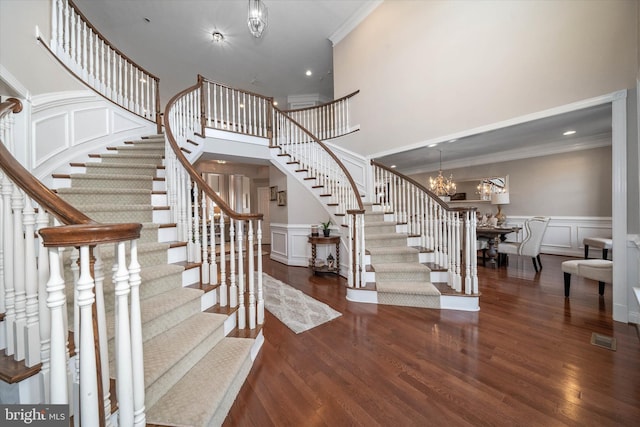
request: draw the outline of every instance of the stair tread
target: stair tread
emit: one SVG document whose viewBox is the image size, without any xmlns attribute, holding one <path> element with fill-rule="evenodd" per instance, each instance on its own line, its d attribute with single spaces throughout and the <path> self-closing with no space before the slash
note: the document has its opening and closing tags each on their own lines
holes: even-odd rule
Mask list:
<svg viewBox="0 0 640 427">
<path fill-rule="evenodd" d="M 393 247 L 374 247 L 368 249 L 369 254 L 374 255 L 398 254 L 415 254 L 420 252 L 413 247 L 403 246 L 399 246 Z"/>
<path fill-rule="evenodd" d="M 85 188 L 67 187 L 55 190 L 59 194 L 124 194 L 152 194 L 152 191 L 147 189 L 116 188 Z"/>
<path fill-rule="evenodd" d="M 239 388 L 251 367 L 251 349 L 255 340 L 247 338 L 225 338 L 208 353 L 166 394 L 147 411 L 147 422 L 151 423 L 169 425 L 204 425 L 221 424 L 235 396 L 235 390 L 230 388 Z"/>
</svg>

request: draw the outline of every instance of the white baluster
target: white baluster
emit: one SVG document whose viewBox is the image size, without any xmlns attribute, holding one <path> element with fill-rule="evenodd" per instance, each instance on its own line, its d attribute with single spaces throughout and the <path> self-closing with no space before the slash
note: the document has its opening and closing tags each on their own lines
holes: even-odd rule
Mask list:
<svg viewBox="0 0 640 427">
<path fill-rule="evenodd" d="M 119 410 L 119 426 L 132 426 L 134 421 L 133 393 L 132 351 L 131 344 L 130 321 L 128 306 L 128 298 L 130 293 L 129 276 L 126 265 L 125 252 L 125 243 L 120 241 L 117 245 L 117 270 L 114 278 L 116 303 L 117 310 L 116 315 L 116 348 L 118 364 L 117 365 L 117 391 Z"/>
<path fill-rule="evenodd" d="M 210 268 L 208 250 L 209 245 L 207 229 L 207 224 L 209 223 L 207 213 L 207 200 L 206 195 L 204 191 L 201 192 L 202 224 L 202 243 L 201 241 L 202 252 L 201 257 L 202 263 L 201 267 L 202 281 L 203 284 L 210 284 Z M 211 227 L 211 233 L 213 234 L 214 230 L 212 225 Z"/>
<path fill-rule="evenodd" d="M 98 338 L 100 352 L 101 370 L 101 378 L 97 379 L 101 381 L 103 393 L 103 400 L 102 404 L 104 408 L 105 420 L 105 426 L 112 426 L 110 418 L 111 412 L 109 358 L 107 329 L 106 318 L 106 312 L 104 298 L 104 264 L 101 256 L 99 247 L 95 247 L 93 251 L 95 260 L 94 265 L 94 274 L 97 324 Z"/>
<path fill-rule="evenodd" d="M 355 279 L 354 265 L 355 261 L 353 254 L 356 243 L 355 238 L 358 236 L 355 236 L 356 231 L 355 226 L 355 216 L 349 215 L 348 222 L 348 231 L 347 250 L 350 258 L 350 262 L 348 265 L 347 284 L 348 282 L 349 287 L 357 287 Z"/>
<path fill-rule="evenodd" d="M 138 261 L 137 250 L 137 240 L 132 240 L 130 248 L 129 282 L 131 293 L 131 341 L 133 380 L 134 418 L 134 425 L 137 427 L 142 427 L 146 425 L 145 407 L 145 395 L 144 372 L 143 349 L 142 321 L 141 317 L 140 294 L 141 277 L 140 275 L 141 267 Z"/>
<path fill-rule="evenodd" d="M 234 226 L 235 220 L 230 218 L 229 232 L 230 238 L 230 248 L 229 255 L 230 273 L 229 296 L 229 306 L 233 308 L 238 306 L 238 291 L 236 283 L 235 270 L 236 257 L 235 254 L 235 224 Z"/>
<path fill-rule="evenodd" d="M 80 251 L 80 275 L 77 286 L 77 299 L 76 303 L 79 307 L 80 317 L 80 340 L 78 345 L 80 352 L 80 370 L 81 374 L 79 379 L 80 385 L 80 409 L 81 425 L 98 425 L 98 380 L 96 372 L 97 368 L 93 324 L 92 305 L 95 301 L 94 290 L 94 281 L 91 276 L 90 265 L 90 252 L 88 246 L 81 246 Z"/>
<path fill-rule="evenodd" d="M 261 326 L 264 322 L 264 306 L 263 283 L 262 253 L 261 244 L 262 246 L 262 220 L 258 220 L 256 233 L 257 235 L 257 279 L 257 324 Z"/>
<path fill-rule="evenodd" d="M 242 220 L 237 220 L 237 245 L 238 267 L 238 288 L 236 292 L 238 300 L 238 328 L 243 330 L 246 326 L 245 296 L 245 286 L 244 263 L 243 258 L 244 228 L 244 224 Z"/>
<path fill-rule="evenodd" d="M 39 253 L 38 258 L 38 299 L 40 343 L 40 358 L 42 365 L 40 372 L 41 377 L 42 391 L 41 401 L 45 403 L 50 402 L 49 394 L 50 358 L 50 336 L 51 328 L 49 308 L 47 306 L 47 284 L 49 277 L 49 260 L 48 249 L 44 246 L 42 237 L 39 235 L 38 244 Z M 48 226 L 48 217 L 44 209 L 40 208 L 36 220 L 38 230 Z"/>
<path fill-rule="evenodd" d="M 248 269 L 247 273 L 248 281 L 249 303 L 248 311 L 249 321 L 249 329 L 255 329 L 256 325 L 256 316 L 257 318 L 256 307 L 255 282 L 254 259 L 254 245 L 253 220 L 248 220 L 248 240 L 247 244 L 248 248 Z"/>
<path fill-rule="evenodd" d="M 193 185 L 193 199 L 194 203 L 193 208 L 193 228 L 194 232 L 193 243 L 193 253 L 192 258 L 194 262 L 198 263 L 202 262 L 201 253 L 200 226 L 199 210 L 200 210 L 198 202 L 199 198 L 199 193 L 198 187 L 195 182 Z M 204 215 L 203 217 L 203 223 L 204 221 Z"/>
<path fill-rule="evenodd" d="M 48 250 L 49 255 L 50 275 L 46 288 L 47 294 L 47 306 L 50 312 L 50 380 L 49 403 L 54 404 L 69 404 L 68 391 L 66 333 L 63 311 L 66 300 L 64 292 L 65 284 L 61 274 L 60 265 L 60 254 L 58 248 L 53 247 Z"/>
<path fill-rule="evenodd" d="M 12 205 L 14 224 L 13 229 L 14 235 L 13 239 L 14 261 L 14 266 L 15 320 L 13 324 L 14 329 L 13 333 L 14 343 L 14 359 L 20 361 L 24 359 L 25 355 L 25 348 L 26 306 L 25 271 L 24 259 L 25 253 L 25 239 L 23 227 L 23 219 L 24 195 L 18 186 L 14 186 L 12 197 Z"/>
<path fill-rule="evenodd" d="M 220 283 L 220 304 L 222 307 L 226 307 L 228 303 L 228 283 L 226 275 L 226 245 L 225 226 L 224 215 L 221 211 L 219 218 L 220 240 Z M 216 247 L 215 249 L 215 245 L 212 249 L 212 256 L 215 256 Z M 211 241 L 214 243 L 216 242 L 213 240 Z"/>
</svg>

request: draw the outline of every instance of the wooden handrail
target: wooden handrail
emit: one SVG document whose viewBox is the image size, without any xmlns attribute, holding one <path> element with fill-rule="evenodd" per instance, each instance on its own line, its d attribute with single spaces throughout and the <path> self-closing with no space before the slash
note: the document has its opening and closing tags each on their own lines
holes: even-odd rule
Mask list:
<svg viewBox="0 0 640 427">
<path fill-rule="evenodd" d="M 43 238 L 43 244 L 47 247 L 77 247 L 89 245 L 93 246 L 98 244 L 115 243 L 128 240 L 134 240 L 139 238 L 142 224 L 136 223 L 108 224 L 81 224 L 69 225 L 62 227 L 49 227 L 40 229 L 39 233 Z"/>
<path fill-rule="evenodd" d="M 275 105 L 271 107 L 280 113 L 296 125 L 314 141 L 321 146 L 330 157 L 336 162 L 343 172 L 347 179 L 355 194 L 358 205 L 358 210 L 364 211 L 364 207 L 362 201 L 362 199 L 355 183 L 352 177 L 344 165 L 334 153 L 321 141 L 312 134 L 304 127 L 297 122 L 297 121 L 285 114 L 283 110 L 278 109 Z"/>
<path fill-rule="evenodd" d="M 164 114 L 164 122 L 165 132 L 169 143 L 174 153 L 193 181 L 198 185 L 199 189 L 205 192 L 207 196 L 213 200 L 216 204 L 225 214 L 233 219 L 240 220 L 262 220 L 264 215 L 260 213 L 254 214 L 249 214 L 239 213 L 230 208 L 225 201 L 218 196 L 202 178 L 187 159 L 178 145 L 170 125 L 170 110 L 179 99 L 189 93 L 202 87 L 203 82 L 199 75 L 198 82 L 192 86 L 187 88 L 173 96 L 167 104 Z"/>
<path fill-rule="evenodd" d="M 469 210 L 471 208 L 459 207 L 452 207 L 450 206 L 432 191 L 428 189 L 423 185 L 419 183 L 413 179 L 372 159 L 371 164 L 387 171 L 410 183 L 422 191 L 426 193 L 438 203 L 442 207 L 446 210 L 449 211 L 457 212 Z"/>
<path fill-rule="evenodd" d="M 286 113 L 290 113 L 301 112 L 301 111 L 317 109 L 333 104 L 338 103 L 345 100 L 350 98 L 358 94 L 360 90 L 357 90 L 352 93 L 344 96 L 338 99 L 334 100 L 318 105 L 310 107 L 299 108 L 299 109 L 282 110 L 282 112 Z"/>
</svg>

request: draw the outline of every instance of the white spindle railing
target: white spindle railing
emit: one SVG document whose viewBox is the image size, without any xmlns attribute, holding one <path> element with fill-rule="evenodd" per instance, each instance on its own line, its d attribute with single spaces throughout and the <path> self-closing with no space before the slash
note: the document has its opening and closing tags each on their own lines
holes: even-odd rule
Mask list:
<svg viewBox="0 0 640 427">
<path fill-rule="evenodd" d="M 321 140 L 325 140 L 342 136 L 354 131 L 350 121 L 350 108 L 349 104 L 352 97 L 360 92 L 357 91 L 338 99 L 318 106 L 299 109 L 288 110 L 282 111 L 314 135 Z"/>
<path fill-rule="evenodd" d="M 159 79 L 136 64 L 106 40 L 88 21 L 71 0 L 51 0 L 52 6 L 51 38 L 49 47 L 53 54 L 89 86 L 102 95 L 133 113 L 152 121 L 159 122 L 160 101 L 159 92 Z"/>
<path fill-rule="evenodd" d="M 321 188 L 321 196 L 328 206 L 333 208 L 333 216 L 342 220 L 335 220 L 350 229 L 346 244 L 349 249 L 349 267 L 347 279 L 350 287 L 364 287 L 362 271 L 364 256 L 364 223 L 360 217 L 364 211 L 360 194 L 349 172 L 331 150 L 303 126 L 297 122 L 288 115 L 274 107 L 273 120 L 273 131 L 272 146 L 277 147 L 281 154 L 287 154 L 290 164 L 295 164 L 298 171 L 305 172 L 308 178 L 313 179 L 315 188 Z"/>
<path fill-rule="evenodd" d="M 391 169 L 372 161 L 375 199 L 374 203 L 379 204 L 384 212 L 393 213 L 395 222 L 406 224 L 409 236 L 419 237 L 421 246 L 433 253 L 433 263 L 448 270 L 448 285 L 456 291 L 474 295 L 478 293 L 476 246 L 476 220 L 475 209 L 457 208 L 450 208 L 434 194 L 415 181 Z"/>
<path fill-rule="evenodd" d="M 202 83 L 202 109 L 205 118 L 203 125 L 205 127 L 266 138 L 270 137 L 271 115 L 271 108 L 273 99 L 253 93 L 231 88 L 221 84 L 207 80 L 199 76 L 199 79 Z"/>
<path fill-rule="evenodd" d="M 220 86 L 209 84 L 200 77 L 198 84 L 176 95 L 169 103 L 165 112 L 165 125 L 167 140 L 165 160 L 168 199 L 173 217 L 178 225 L 179 237 L 188 241 L 190 261 L 203 263 L 202 285 L 216 285 L 219 305 L 236 309 L 238 329 L 254 329 L 264 322 L 264 305 L 262 287 L 262 264 L 260 259 L 255 263 L 256 252 L 260 258 L 262 214 L 240 214 L 232 210 L 209 186 L 192 167 L 180 148 L 202 131 L 200 119 L 204 93 L 207 98 L 215 92 L 217 109 L 224 107 L 221 118 L 226 124 L 234 123 L 236 131 L 241 132 L 253 128 L 266 133 L 265 114 L 264 99 L 248 94 L 242 95 L 228 88 L 218 92 Z M 223 104 L 218 103 L 222 95 Z M 257 100 L 259 105 L 250 104 Z M 253 113 L 243 113 L 245 109 Z M 241 108 L 237 102 L 243 103 Z"/>
<path fill-rule="evenodd" d="M 57 197 L 17 162 L 7 148 L 12 146 L 11 133 L 3 124 L 0 147 L 0 286 L 0 312 L 4 314 L 1 335 L 3 352 L 30 367 L 42 363 L 39 375 L 42 386 L 41 402 L 47 404 L 68 404 L 75 420 L 84 425 L 111 425 L 107 333 L 103 287 L 104 271 L 114 271 L 111 266 L 104 266 L 97 245 L 103 243 L 117 243 L 118 249 L 116 264 L 116 289 L 118 313 L 116 317 L 116 343 L 119 425 L 145 425 L 141 322 L 139 301 L 140 267 L 137 259 L 136 242 L 140 233 L 141 224 L 98 224 Z M 7 115 L 20 111 L 21 103 L 15 99 L 0 103 L 0 123 L 8 124 Z M 69 354 L 67 312 L 73 312 L 75 354 Z M 125 242 L 130 242 L 130 265 L 126 264 Z M 72 248 L 69 256 L 62 255 L 65 248 Z M 72 310 L 66 310 L 69 304 L 73 305 Z"/>
</svg>

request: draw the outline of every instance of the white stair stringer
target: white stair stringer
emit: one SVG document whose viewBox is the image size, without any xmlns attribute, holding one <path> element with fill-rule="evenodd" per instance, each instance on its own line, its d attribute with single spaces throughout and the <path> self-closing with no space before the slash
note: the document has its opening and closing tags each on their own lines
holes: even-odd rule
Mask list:
<svg viewBox="0 0 640 427">
<path fill-rule="evenodd" d="M 216 291 L 204 292 L 191 286 L 200 284 L 199 268 L 186 267 L 186 243 L 176 241 L 176 226 L 169 223 L 169 214 L 161 202 L 166 202 L 164 174 L 164 135 L 128 142 L 105 153 L 92 155 L 82 169 L 86 173 L 72 173 L 69 178 L 55 179 L 58 194 L 93 219 L 103 222 L 141 222 L 143 227 L 137 246 L 142 280 L 140 289 L 145 380 L 145 403 L 148 423 L 163 424 L 163 412 L 170 408 L 182 408 L 171 413 L 171 425 L 221 425 L 248 373 L 263 341 L 261 332 L 255 339 L 226 337 L 237 325 L 236 314 L 216 314 L 202 311 L 218 303 Z M 114 332 L 114 287 L 110 272 L 115 250 L 114 245 L 100 245 L 99 254 L 105 266 L 103 283 L 109 347 L 110 373 L 115 373 Z M 181 403 L 186 390 L 192 391 L 197 398 Z M 69 325 L 73 325 L 73 304 L 69 304 Z M 67 288 L 67 300 L 73 301 L 73 286 Z M 73 273 L 66 267 L 65 278 L 73 282 Z M 70 264 L 71 251 L 64 251 L 66 265 Z M 206 408 L 199 408 L 194 402 L 201 402 Z"/>
</svg>

